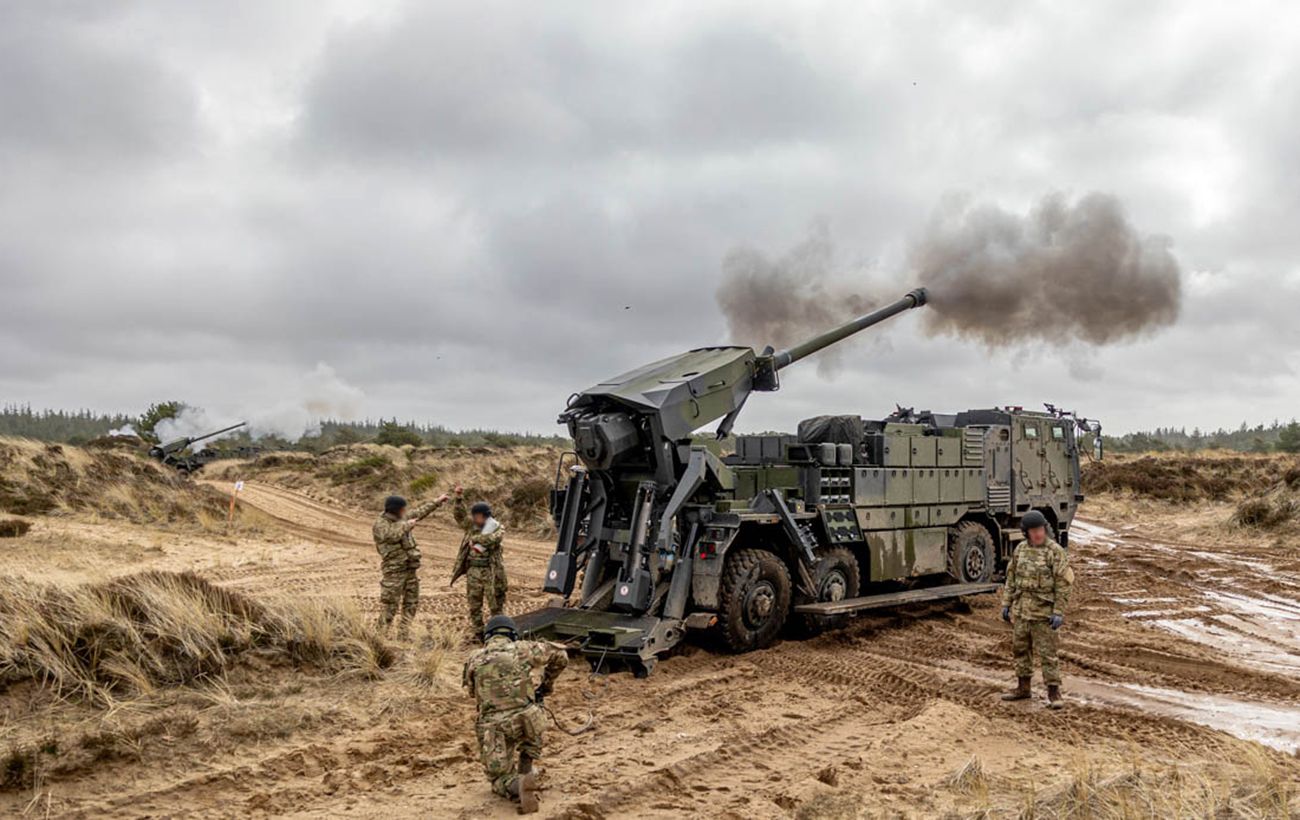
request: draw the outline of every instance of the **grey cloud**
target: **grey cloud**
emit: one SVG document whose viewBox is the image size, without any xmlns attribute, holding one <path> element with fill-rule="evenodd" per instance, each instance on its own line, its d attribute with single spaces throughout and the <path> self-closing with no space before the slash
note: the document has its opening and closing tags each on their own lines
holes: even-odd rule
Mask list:
<svg viewBox="0 0 1300 820">
<path fill-rule="evenodd" d="M 209 405 L 276 404 L 278 387 L 323 361 L 366 392 L 365 413 L 548 431 L 568 392 L 652 358 L 728 337 L 714 300 L 728 250 L 740 246 L 774 261 L 822 217 L 836 238 L 835 266 L 878 274 L 853 297 L 892 298 L 905 271 L 907 240 L 945 194 L 959 190 L 1019 215 L 1046 192 L 1114 191 L 1143 231 L 1169 235 L 1187 280 L 1179 322 L 1159 336 L 1102 350 L 987 352 L 956 339 L 927 339 L 910 315 L 845 349 L 839 370 L 791 369 L 781 393 L 751 402 L 741 426 L 787 428 L 800 416 L 830 410 L 886 412 L 894 401 L 937 408 L 1053 400 L 1108 418 L 1115 430 L 1161 423 L 1236 424 L 1244 416 L 1291 415 L 1300 338 L 1289 313 L 1295 301 L 1297 181 L 1295 53 L 1300 41 L 1295 13 L 1283 3 L 1256 15 L 1176 4 L 1027 9 L 1011 4 L 945 11 L 831 3 L 812 15 L 782 2 L 664 6 L 390 3 L 380 6 L 342 2 L 277 4 L 10 4 L 0 8 L 0 112 L 0 161 L 0 399 L 130 410 L 170 393 Z M 780 295 L 748 294 L 776 311 Z"/>
<path fill-rule="evenodd" d="M 82 157 L 117 164 L 125 160 L 164 157 L 189 144 L 195 135 L 197 102 L 194 90 L 168 66 L 105 31 L 106 8 L 99 5 L 21 4 L 7 5 L 8 23 L 0 27 L 0 146 L 15 163 L 46 158 L 64 162 Z"/>
</svg>

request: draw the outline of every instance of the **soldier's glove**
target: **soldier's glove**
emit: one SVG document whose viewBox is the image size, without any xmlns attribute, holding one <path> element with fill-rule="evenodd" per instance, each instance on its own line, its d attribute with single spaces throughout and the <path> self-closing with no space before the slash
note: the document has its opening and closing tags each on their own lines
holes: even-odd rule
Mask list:
<svg viewBox="0 0 1300 820">
<path fill-rule="evenodd" d="M 1063 623 L 1064 619 L 1064 616 L 1060 614 L 1053 614 L 1049 620 L 1049 625 L 1052 630 L 1058 630 Z"/>
<path fill-rule="evenodd" d="M 1001 616 L 1003 620 L 1007 622 L 1011 622 L 1011 612 L 1010 607 L 1003 607 L 1001 612 Z"/>
<path fill-rule="evenodd" d="M 539 706 L 543 706 L 545 697 L 547 693 L 542 687 L 538 687 L 534 693 L 534 703 Z"/>
</svg>

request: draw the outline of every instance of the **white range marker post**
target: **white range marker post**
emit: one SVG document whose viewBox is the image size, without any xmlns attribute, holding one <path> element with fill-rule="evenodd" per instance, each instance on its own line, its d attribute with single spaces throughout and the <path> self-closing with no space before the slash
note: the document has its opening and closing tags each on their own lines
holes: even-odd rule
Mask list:
<svg viewBox="0 0 1300 820">
<path fill-rule="evenodd" d="M 237 497 L 240 492 L 244 489 L 244 480 L 239 480 L 234 483 L 231 498 L 228 515 L 227 529 L 229 529 L 233 522 L 233 518 L 235 510 Z"/>
</svg>

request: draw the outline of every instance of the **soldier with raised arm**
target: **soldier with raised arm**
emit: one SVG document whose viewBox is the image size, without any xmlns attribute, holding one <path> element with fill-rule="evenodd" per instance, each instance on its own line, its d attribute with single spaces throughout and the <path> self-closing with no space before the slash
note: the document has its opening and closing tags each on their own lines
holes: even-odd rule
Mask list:
<svg viewBox="0 0 1300 820">
<path fill-rule="evenodd" d="M 456 500 L 453 510 L 456 521 L 463 528 L 464 533 L 451 580 L 452 585 L 462 575 L 466 576 L 470 626 L 475 636 L 482 635 L 484 626 L 483 609 L 485 602 L 492 616 L 503 614 L 508 585 L 502 552 L 502 542 L 506 529 L 492 516 L 490 506 L 480 500 L 467 509 L 461 486 L 454 489 Z"/>
<path fill-rule="evenodd" d="M 429 515 L 450 498 L 446 493 L 438 498 L 421 505 L 408 513 L 406 500 L 400 496 L 389 496 L 385 501 L 384 512 L 373 524 L 373 536 L 381 561 L 380 599 L 381 609 L 378 626 L 386 634 L 400 608 L 401 614 L 399 637 L 405 640 L 417 612 L 419 596 L 418 571 L 421 559 L 420 551 L 412 532 L 418 521 Z"/>
<path fill-rule="evenodd" d="M 483 636 L 485 645 L 470 655 L 463 670 L 463 684 L 476 698 L 478 712 L 476 731 L 482 764 L 496 794 L 518 801 L 520 814 L 538 812 L 537 785 L 533 765 L 541 756 L 545 719 L 542 704 L 551 691 L 555 680 L 567 665 L 567 655 L 563 649 L 553 644 L 519 640 L 515 624 L 508 616 L 495 615 L 488 621 Z M 543 670 L 540 685 L 534 685 L 532 674 L 539 668 Z"/>
<path fill-rule="evenodd" d="M 1008 565 L 1002 599 L 1002 618 L 1013 624 L 1012 644 L 1018 681 L 1017 687 L 1003 696 L 1004 701 L 1030 699 L 1035 653 L 1038 657 L 1047 691 L 1049 708 L 1059 708 L 1062 704 L 1060 691 L 1061 679 L 1057 654 L 1057 633 L 1063 622 L 1074 578 L 1066 551 L 1048 536 L 1048 519 L 1040 512 L 1032 509 L 1022 517 L 1021 526 L 1025 538 L 1016 548 Z"/>
</svg>

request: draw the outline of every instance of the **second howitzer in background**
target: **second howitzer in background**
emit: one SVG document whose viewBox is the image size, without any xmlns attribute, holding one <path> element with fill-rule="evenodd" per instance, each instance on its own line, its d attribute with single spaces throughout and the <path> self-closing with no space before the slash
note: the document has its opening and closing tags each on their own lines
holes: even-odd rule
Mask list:
<svg viewBox="0 0 1300 820">
<path fill-rule="evenodd" d="M 231 451 L 231 456 L 227 456 L 225 451 L 205 448 L 197 452 L 185 452 L 194 444 L 232 431 L 245 426 L 245 421 L 198 437 L 183 437 L 149 447 L 149 455 L 164 465 L 173 468 L 182 476 L 186 476 L 201 469 L 206 464 L 223 457 L 243 457 L 255 455 L 257 448 L 245 447 Z"/>
</svg>

